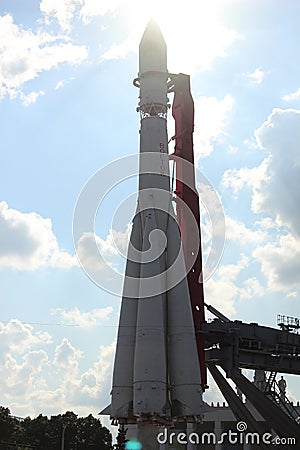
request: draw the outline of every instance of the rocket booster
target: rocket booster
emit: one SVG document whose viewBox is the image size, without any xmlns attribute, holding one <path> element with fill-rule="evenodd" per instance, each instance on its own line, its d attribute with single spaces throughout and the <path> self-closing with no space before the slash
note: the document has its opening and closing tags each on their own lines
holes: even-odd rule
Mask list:
<svg viewBox="0 0 300 450">
<path fill-rule="evenodd" d="M 133 82 L 140 90 L 138 110 L 140 114 L 140 141 L 139 188 L 137 210 L 134 218 L 128 250 L 113 375 L 113 384 L 109 411 L 112 418 L 130 422 L 142 417 L 153 419 L 162 418 L 170 419 L 175 418 L 201 416 L 203 407 L 200 372 L 190 300 L 180 234 L 173 207 L 170 189 L 167 127 L 168 91 L 167 50 L 163 36 L 155 21 L 151 20 L 148 24 L 141 40 L 139 50 L 139 77 Z"/>
</svg>

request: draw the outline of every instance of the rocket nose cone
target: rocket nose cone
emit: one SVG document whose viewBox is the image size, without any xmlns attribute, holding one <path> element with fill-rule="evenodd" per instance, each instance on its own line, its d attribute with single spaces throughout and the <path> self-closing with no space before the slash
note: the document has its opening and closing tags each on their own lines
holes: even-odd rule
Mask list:
<svg viewBox="0 0 300 450">
<path fill-rule="evenodd" d="M 140 42 L 139 50 L 140 72 L 148 70 L 156 70 L 167 71 L 167 55 L 166 44 L 160 28 L 155 20 L 151 19 L 148 23 L 145 29 L 144 33 Z"/>
<path fill-rule="evenodd" d="M 147 24 L 142 38 L 141 41 L 142 43 L 143 41 L 143 40 L 155 37 L 155 38 L 164 42 L 164 39 L 159 26 L 155 20 L 156 19 L 151 18 Z"/>
</svg>

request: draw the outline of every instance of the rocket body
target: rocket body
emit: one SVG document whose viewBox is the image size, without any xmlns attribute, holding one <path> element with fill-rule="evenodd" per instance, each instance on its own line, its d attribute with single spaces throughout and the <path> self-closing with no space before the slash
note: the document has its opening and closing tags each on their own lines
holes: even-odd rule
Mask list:
<svg viewBox="0 0 300 450">
<path fill-rule="evenodd" d="M 141 117 L 140 136 L 140 160 L 139 191 L 137 209 L 133 222 L 126 267 L 113 376 L 113 382 L 110 414 L 112 418 L 129 422 L 144 417 L 153 420 L 200 416 L 203 406 L 199 363 L 197 353 L 196 342 L 180 234 L 173 207 L 170 189 L 167 126 L 167 92 L 168 88 L 167 55 L 166 45 L 160 30 L 152 19 L 147 26 L 141 41 L 139 51 L 139 83 L 140 93 L 138 109 Z"/>
</svg>

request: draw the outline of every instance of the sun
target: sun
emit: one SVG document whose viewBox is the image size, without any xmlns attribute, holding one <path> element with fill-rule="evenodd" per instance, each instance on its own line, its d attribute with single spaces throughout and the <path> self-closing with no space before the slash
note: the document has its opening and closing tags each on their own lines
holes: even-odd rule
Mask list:
<svg viewBox="0 0 300 450">
<path fill-rule="evenodd" d="M 225 56 L 227 48 L 236 40 L 238 36 L 236 32 L 227 28 L 222 23 L 222 9 L 226 0 L 217 0 L 212 2 L 207 0 L 185 0 L 184 3 L 174 2 L 164 2 L 161 0 L 141 1 L 133 0 L 128 3 L 128 19 L 132 28 L 138 31 L 140 38 L 147 23 L 151 18 L 155 19 L 161 29 L 168 47 L 168 67 L 170 72 L 182 72 L 192 74 L 195 70 L 209 69 L 216 58 Z"/>
</svg>

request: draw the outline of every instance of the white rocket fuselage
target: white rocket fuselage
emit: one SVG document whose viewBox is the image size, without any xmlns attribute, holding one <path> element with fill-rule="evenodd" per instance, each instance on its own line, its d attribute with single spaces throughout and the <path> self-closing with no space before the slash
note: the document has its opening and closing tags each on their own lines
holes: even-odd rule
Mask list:
<svg viewBox="0 0 300 450">
<path fill-rule="evenodd" d="M 203 406 L 200 373 L 194 328 L 179 229 L 175 219 L 170 190 L 167 126 L 167 84 L 168 78 L 166 45 L 160 30 L 152 19 L 147 26 L 139 46 L 139 76 L 140 98 L 138 109 L 141 117 L 140 136 L 140 168 L 138 204 L 129 245 L 114 366 L 112 395 L 110 413 L 112 418 L 131 421 L 134 417 L 167 418 L 201 416 Z"/>
</svg>

